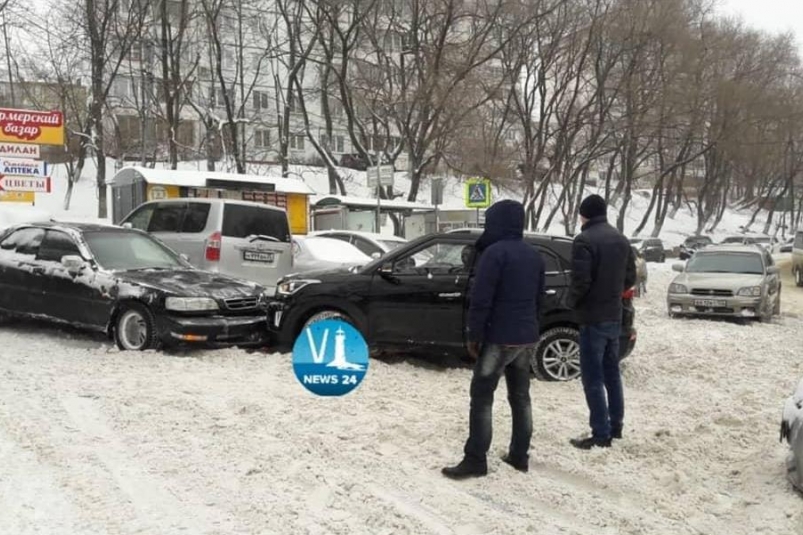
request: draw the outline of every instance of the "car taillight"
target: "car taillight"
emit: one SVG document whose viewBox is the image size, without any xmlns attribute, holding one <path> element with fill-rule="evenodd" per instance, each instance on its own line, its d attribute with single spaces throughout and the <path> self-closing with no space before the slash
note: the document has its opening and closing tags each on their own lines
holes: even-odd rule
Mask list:
<svg viewBox="0 0 803 535">
<path fill-rule="evenodd" d="M 624 299 L 633 299 L 635 294 L 635 288 L 631 288 L 629 289 L 624 291 L 622 295 L 623 300 Z"/>
<path fill-rule="evenodd" d="M 220 232 L 216 232 L 207 239 L 205 253 L 205 257 L 207 261 L 216 262 L 220 260 L 222 243 L 222 236 Z"/>
</svg>

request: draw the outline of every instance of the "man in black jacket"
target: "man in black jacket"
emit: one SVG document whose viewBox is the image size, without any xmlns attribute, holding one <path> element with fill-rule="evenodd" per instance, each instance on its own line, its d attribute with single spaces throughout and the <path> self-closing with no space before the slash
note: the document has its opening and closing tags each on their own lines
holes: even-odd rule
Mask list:
<svg viewBox="0 0 803 535">
<path fill-rule="evenodd" d="M 442 473 L 453 480 L 487 475 L 487 454 L 492 440 L 492 410 L 494 394 L 501 376 L 505 376 L 512 418 L 512 434 L 508 454 L 502 460 L 521 472 L 528 471 L 528 453 L 532 431 L 531 401 L 529 396 L 530 376 L 530 357 L 539 339 L 538 315 L 545 288 L 545 265 L 539 252 L 523 240 L 525 213 L 522 203 L 510 200 L 503 200 L 493 205 L 487 212 L 484 232 L 475 245 L 479 260 L 471 292 L 468 320 L 469 354 L 476 362 L 470 389 L 469 437 L 464 447 L 464 459 L 456 466 L 443 468 Z"/>
<path fill-rule="evenodd" d="M 619 343 L 623 310 L 622 293 L 636 284 L 636 269 L 634 253 L 628 239 L 607 222 L 607 205 L 600 195 L 591 195 L 582 201 L 580 208 L 582 231 L 574 240 L 572 255 L 572 275 L 570 299 L 580 322 L 580 342 L 581 374 L 586 400 L 589 408 L 592 433 L 591 437 L 571 440 L 572 445 L 581 449 L 611 446 L 611 438 L 621 438 L 624 413 L 624 397 L 619 365 Z"/>
</svg>

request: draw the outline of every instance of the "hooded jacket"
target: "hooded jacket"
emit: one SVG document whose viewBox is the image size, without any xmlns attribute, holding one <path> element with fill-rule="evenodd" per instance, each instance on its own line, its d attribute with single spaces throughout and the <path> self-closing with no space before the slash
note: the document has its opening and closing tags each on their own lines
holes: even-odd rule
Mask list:
<svg viewBox="0 0 803 535">
<path fill-rule="evenodd" d="M 506 200 L 495 203 L 486 213 L 485 229 L 475 245 L 479 259 L 470 295 L 468 330 L 470 340 L 487 344 L 514 345 L 535 344 L 540 338 L 538 321 L 539 309 L 545 289 L 545 265 L 538 250 L 524 242 L 523 237 L 525 214 L 521 203 Z"/>
</svg>

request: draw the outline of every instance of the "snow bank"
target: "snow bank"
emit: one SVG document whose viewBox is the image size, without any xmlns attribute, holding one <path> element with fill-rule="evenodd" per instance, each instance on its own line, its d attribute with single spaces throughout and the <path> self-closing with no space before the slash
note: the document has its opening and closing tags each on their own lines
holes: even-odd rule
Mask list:
<svg viewBox="0 0 803 535">
<path fill-rule="evenodd" d="M 0 203 L 0 231 L 14 225 L 24 223 L 45 222 L 50 220 L 52 216 L 51 213 L 43 209 L 28 205 L 8 204 Z"/>
</svg>

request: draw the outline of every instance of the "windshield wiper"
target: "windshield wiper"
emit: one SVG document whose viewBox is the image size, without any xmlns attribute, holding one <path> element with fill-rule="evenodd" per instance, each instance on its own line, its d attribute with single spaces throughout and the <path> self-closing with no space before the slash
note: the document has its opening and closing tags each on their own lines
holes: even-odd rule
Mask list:
<svg viewBox="0 0 803 535">
<path fill-rule="evenodd" d="M 259 239 L 261 239 L 276 242 L 281 242 L 281 240 L 273 236 L 252 234 L 253 235 L 249 235 L 246 239 L 250 242 L 253 242 Z"/>
</svg>

